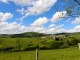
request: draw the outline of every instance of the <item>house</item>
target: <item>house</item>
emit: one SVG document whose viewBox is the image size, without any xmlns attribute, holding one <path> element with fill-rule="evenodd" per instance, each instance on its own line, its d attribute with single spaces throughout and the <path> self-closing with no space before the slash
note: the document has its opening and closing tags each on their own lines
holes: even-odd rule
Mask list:
<svg viewBox="0 0 80 60">
<path fill-rule="evenodd" d="M 44 36 L 40 38 L 42 38 L 43 39 L 47 37 Z"/>
</svg>

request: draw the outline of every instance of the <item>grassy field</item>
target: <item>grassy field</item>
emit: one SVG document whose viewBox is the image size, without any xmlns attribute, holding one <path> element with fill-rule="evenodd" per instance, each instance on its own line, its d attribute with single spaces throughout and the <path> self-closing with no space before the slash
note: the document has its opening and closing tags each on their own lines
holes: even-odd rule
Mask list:
<svg viewBox="0 0 80 60">
<path fill-rule="evenodd" d="M 3 44 L 0 44 L 0 48 L 2 45 L 13 46 L 17 45 L 16 44 L 16 41 L 19 40 L 20 40 L 21 44 L 27 44 L 31 42 L 34 42 L 39 41 L 39 38 L 0 38 L 0 42 L 1 40 Z"/>
<path fill-rule="evenodd" d="M 69 48 L 62 49 L 50 50 L 39 50 L 39 60 L 80 60 L 80 49 L 79 51 L 78 47 L 71 47 Z M 35 53 L 36 55 L 35 51 L 24 51 L 22 52 L 12 52 L 0 53 L 0 60 L 36 60 L 35 57 Z"/>
<path fill-rule="evenodd" d="M 20 41 L 21 49 L 20 48 L 21 51 L 26 50 L 33 49 L 34 50 L 37 46 L 38 43 L 39 47 L 40 48 L 44 47 L 44 44 L 47 48 L 51 48 L 54 47 L 54 49 L 56 45 L 58 45 L 60 46 L 59 43 L 59 41 L 55 41 L 53 39 L 49 38 L 43 38 L 45 39 L 37 38 L 0 38 L 1 43 L 0 44 L 0 49 L 5 48 L 3 49 L 7 49 L 7 47 L 13 46 L 15 48 L 12 50 L 16 49 L 16 45 L 17 47 L 18 45 L 17 41 L 19 40 Z M 56 44 L 54 46 L 53 44 L 54 44 Z M 57 44 L 54 43 L 56 43 L 57 42 Z M 62 42 L 60 42 L 60 43 L 61 43 Z"/>
</svg>

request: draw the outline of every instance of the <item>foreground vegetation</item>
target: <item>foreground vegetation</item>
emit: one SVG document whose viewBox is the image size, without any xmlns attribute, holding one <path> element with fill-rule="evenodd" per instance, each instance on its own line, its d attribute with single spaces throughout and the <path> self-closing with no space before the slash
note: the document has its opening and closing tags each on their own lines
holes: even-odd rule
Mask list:
<svg viewBox="0 0 80 60">
<path fill-rule="evenodd" d="M 36 53 L 35 49 L 36 50 L 37 47 L 39 50 L 39 60 L 80 60 L 80 50 L 78 48 L 78 44 L 80 41 L 80 33 L 64 33 L 56 34 L 56 36 L 63 35 L 60 37 L 58 37 L 54 39 L 55 38 L 50 36 L 54 36 L 50 34 L 32 33 L 31 31 L 29 34 L 27 33 L 22 34 L 18 35 L 20 34 L 10 35 L 5 35 L 7 34 L 3 35 L 0 35 L 0 60 L 35 60 Z M 37 34 L 37 38 L 36 36 Z M 42 37 L 44 38 L 41 38 Z"/>
<path fill-rule="evenodd" d="M 48 49 L 46 50 L 51 49 L 56 49 L 67 48 L 71 46 L 74 46 L 78 44 L 79 41 L 80 43 L 80 38 L 77 37 L 80 36 L 80 34 L 79 33 L 75 33 L 75 35 L 73 34 L 66 33 L 68 34 L 64 33 L 56 34 L 56 36 L 62 35 L 62 36 L 55 39 L 54 38 L 54 34 L 52 38 L 51 35 L 52 34 L 45 34 L 37 33 L 33 32 L 35 33 L 31 32 L 28 34 L 29 33 L 25 33 L 18 35 L 20 34 L 15 35 L 17 34 L 11 35 L 1 35 L 0 40 L 0 52 L 4 52 L 7 51 L 11 52 L 24 51 L 35 50 L 37 48 L 41 49 L 39 50 L 43 50 Z M 15 38 L 12 37 L 13 35 L 14 37 Z M 65 37 L 66 38 L 63 37 L 64 35 Z M 37 38 L 36 36 L 37 34 Z M 41 38 L 42 37 L 44 38 Z"/>
<path fill-rule="evenodd" d="M 80 60 L 80 49 L 79 51 L 78 47 L 71 47 L 69 48 L 62 49 L 50 50 L 39 50 L 39 60 Z M 0 53 L 0 60 L 36 60 L 35 57 L 36 52 L 34 51 L 25 51 L 21 52 L 12 52 Z"/>
</svg>

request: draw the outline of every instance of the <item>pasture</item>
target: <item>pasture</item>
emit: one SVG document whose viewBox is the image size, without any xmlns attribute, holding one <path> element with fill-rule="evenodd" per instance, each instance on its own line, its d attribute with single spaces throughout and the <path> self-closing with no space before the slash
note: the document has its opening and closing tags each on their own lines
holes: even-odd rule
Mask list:
<svg viewBox="0 0 80 60">
<path fill-rule="evenodd" d="M 53 49 L 58 48 L 60 47 L 58 46 L 60 46 L 62 42 L 60 41 L 54 41 L 53 39 L 49 38 L 42 39 L 40 38 L 0 38 L 1 43 L 0 44 L 0 50 L 1 50 L 5 51 L 3 50 L 9 51 L 7 50 L 13 51 L 18 50 L 18 49 L 20 45 L 20 51 L 24 51 L 23 50 L 25 51 L 30 50 L 34 50 L 38 47 L 36 46 L 39 45 L 39 48 L 42 49 L 50 49 L 55 48 Z M 10 49 L 11 48 L 13 49 Z"/>
<path fill-rule="evenodd" d="M 39 50 L 39 60 L 80 60 L 80 49 L 79 51 L 78 47 L 71 47 L 69 48 L 62 49 L 48 50 Z M 3 53 L 5 52 L 0 53 L 0 60 L 36 60 L 35 57 L 36 51 L 35 50 L 33 51 L 29 51 L 15 52 L 9 52 Z"/>
</svg>

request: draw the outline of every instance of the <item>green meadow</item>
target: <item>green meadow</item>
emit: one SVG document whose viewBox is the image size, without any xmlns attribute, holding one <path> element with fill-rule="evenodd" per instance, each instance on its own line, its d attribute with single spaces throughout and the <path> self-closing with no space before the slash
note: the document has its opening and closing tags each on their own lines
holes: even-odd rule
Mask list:
<svg viewBox="0 0 80 60">
<path fill-rule="evenodd" d="M 26 34 L 22 35 L 24 34 L 20 35 L 19 34 L 17 35 L 11 35 L 12 37 L 7 36 L 9 37 L 4 36 L 6 35 L 1 35 L 0 40 L 0 60 L 36 60 L 36 48 L 37 48 L 39 49 L 38 54 L 39 52 L 39 56 L 38 60 L 80 60 L 80 51 L 78 47 L 78 43 L 80 42 L 80 34 L 76 33 L 77 34 L 66 34 L 66 38 L 62 37 L 57 37 L 59 38 L 54 39 L 51 37 L 50 36 L 52 35 L 45 35 L 45 36 L 42 34 L 38 35 L 40 34 L 36 34 L 39 36 L 35 37 L 36 35 L 35 33 L 35 35 L 30 33 L 28 37 L 25 35 Z M 41 36 L 43 37 L 47 37 L 45 38 L 41 38 Z M 57 36 L 61 35 L 60 33 L 59 35 L 55 35 Z M 22 36 L 26 36 L 27 37 L 24 37 Z M 65 35 L 64 33 L 63 35 Z"/>
<path fill-rule="evenodd" d="M 78 47 L 71 47 L 69 48 L 61 49 L 57 49 L 53 50 L 55 49 L 51 50 L 41 50 L 37 51 L 39 52 L 39 59 L 38 60 L 80 60 L 80 49 L 79 51 Z M 36 56 L 36 51 L 35 50 L 33 51 L 29 51 L 15 52 L 7 52 L 5 53 L 1 52 L 0 55 L 0 60 L 36 60 L 35 58 Z"/>
</svg>

